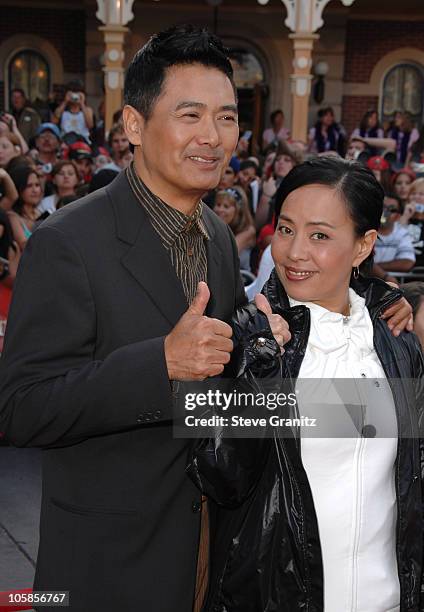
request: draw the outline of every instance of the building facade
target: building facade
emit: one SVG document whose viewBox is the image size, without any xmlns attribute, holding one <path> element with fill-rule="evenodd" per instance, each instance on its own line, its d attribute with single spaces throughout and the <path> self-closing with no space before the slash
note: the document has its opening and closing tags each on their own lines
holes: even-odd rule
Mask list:
<svg viewBox="0 0 424 612">
<path fill-rule="evenodd" d="M 410 112 L 418 128 L 423 124 L 424 105 L 424 3 L 420 0 L 355 0 L 350 7 L 343 6 L 338 0 L 332 0 L 325 8 L 323 14 L 324 25 L 318 30 L 319 38 L 314 42 L 312 74 L 318 63 L 327 67 L 326 77 L 314 77 L 309 105 L 309 123 L 313 125 L 318 107 L 331 105 L 349 132 L 357 126 L 363 113 L 370 109 L 377 109 L 382 118 L 387 119 L 398 109 Z M 125 41 L 125 63 L 146 42 L 152 33 L 176 23 L 193 23 L 215 29 L 231 49 L 239 94 L 243 127 L 254 127 L 257 134 L 268 122 L 269 111 L 282 107 L 290 125 L 292 113 L 291 76 L 293 72 L 293 48 L 289 29 L 285 26 L 286 8 L 280 0 L 270 0 L 264 6 L 255 0 L 135 0 L 133 6 L 134 18 L 126 25 L 129 29 Z M 104 41 L 100 20 L 96 17 L 97 5 L 94 0 L 14 0 L 0 0 L 2 15 L 0 22 L 0 107 L 9 109 L 10 92 L 13 87 L 22 87 L 31 101 L 41 109 L 52 95 L 60 98 L 68 81 L 78 79 L 83 81 L 89 103 L 96 111 L 103 97 L 104 70 Z M 324 79 L 324 95 L 316 101 L 314 85 L 319 78 Z"/>
</svg>

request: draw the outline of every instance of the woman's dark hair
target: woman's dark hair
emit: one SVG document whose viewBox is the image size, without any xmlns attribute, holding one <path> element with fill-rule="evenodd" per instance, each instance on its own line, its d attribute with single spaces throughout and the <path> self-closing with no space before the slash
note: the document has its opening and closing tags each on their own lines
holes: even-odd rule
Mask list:
<svg viewBox="0 0 424 612">
<path fill-rule="evenodd" d="M 277 223 L 281 208 L 288 195 L 299 188 L 309 185 L 324 185 L 339 191 L 345 202 L 350 216 L 354 225 L 355 232 L 358 237 L 362 236 L 370 229 L 379 230 L 383 207 L 384 192 L 371 170 L 365 168 L 362 164 L 334 157 L 327 157 L 323 156 L 312 159 L 294 167 L 283 180 L 275 195 L 275 223 Z M 372 264 L 373 255 L 370 255 L 360 266 L 361 272 L 366 272 Z"/>
<path fill-rule="evenodd" d="M 32 166 L 22 165 L 17 167 L 9 173 L 13 181 L 18 192 L 18 198 L 13 205 L 13 209 L 18 215 L 22 214 L 24 203 L 22 199 L 22 192 L 26 189 L 29 177 L 34 174 L 38 177 L 37 173 Z"/>
<path fill-rule="evenodd" d="M 413 156 L 419 158 L 413 161 L 420 161 L 421 154 L 424 152 L 424 126 L 422 126 L 419 133 L 419 137 L 415 143 L 411 146 L 411 151 Z"/>
<path fill-rule="evenodd" d="M 303 156 L 301 152 L 291 147 L 284 141 L 279 141 L 277 149 L 275 158 L 271 165 L 272 173 L 274 173 L 276 163 L 280 156 L 285 156 L 289 157 L 292 161 L 294 166 L 300 164 L 303 160 Z"/>
<path fill-rule="evenodd" d="M 8 216 L 4 210 L 0 208 L 0 228 L 2 225 L 4 229 L 0 237 L 0 257 L 8 260 L 9 254 L 9 248 L 11 247 L 15 250 L 13 243 L 13 233 Z"/>
<path fill-rule="evenodd" d="M 377 137 L 378 130 L 381 127 L 378 118 L 378 114 L 376 110 L 368 110 L 363 116 L 361 120 L 359 129 L 360 131 L 360 136 L 364 137 L 368 131 L 370 137 Z M 375 127 L 369 130 L 368 121 L 373 115 L 377 115 L 377 122 Z"/>
<path fill-rule="evenodd" d="M 161 93 L 167 69 L 176 65 L 184 65 L 199 64 L 209 67 L 218 69 L 228 77 L 233 87 L 235 96 L 237 98 L 236 89 L 233 78 L 233 70 L 228 57 L 229 51 L 224 46 L 221 40 L 204 28 L 199 28 L 192 25 L 178 25 L 156 34 L 136 53 L 127 70 L 125 79 L 124 92 L 125 104 L 129 104 L 141 113 L 146 120 L 150 118 L 154 104 Z"/>
<path fill-rule="evenodd" d="M 273 111 L 270 116 L 270 121 L 271 125 L 273 125 L 276 118 L 280 113 L 283 117 L 284 119 L 284 112 L 281 110 L 283 109 L 277 109 Z"/>
</svg>

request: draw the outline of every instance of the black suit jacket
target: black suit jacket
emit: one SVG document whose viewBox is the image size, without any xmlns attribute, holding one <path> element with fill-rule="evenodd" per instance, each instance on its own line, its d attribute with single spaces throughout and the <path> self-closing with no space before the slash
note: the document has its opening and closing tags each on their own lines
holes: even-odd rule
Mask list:
<svg viewBox="0 0 424 612">
<path fill-rule="evenodd" d="M 172 395 L 164 354 L 163 340 L 189 306 L 167 253 L 133 193 L 123 172 L 112 184 L 55 213 L 31 237 L 24 253 L 16 282 L 0 366 L 0 428 L 15 445 L 43 447 L 43 488 L 39 549 L 35 585 L 38 590 L 70 590 L 70 611 L 192 612 L 199 534 L 199 494 L 185 474 L 188 441 L 172 437 Z M 244 301 L 236 248 L 230 230 L 205 206 L 204 220 L 211 238 L 207 243 L 208 283 L 211 293 L 207 314 L 228 321 L 235 307 Z"/>
</svg>

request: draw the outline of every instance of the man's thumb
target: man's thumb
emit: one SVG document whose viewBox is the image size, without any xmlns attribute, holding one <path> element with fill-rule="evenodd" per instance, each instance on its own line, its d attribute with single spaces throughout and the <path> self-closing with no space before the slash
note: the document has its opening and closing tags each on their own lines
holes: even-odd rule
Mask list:
<svg viewBox="0 0 424 612">
<path fill-rule="evenodd" d="M 272 310 L 266 297 L 262 294 L 257 294 L 255 297 L 255 303 L 258 309 L 259 310 L 263 312 L 264 314 L 268 315 L 272 314 Z"/>
<path fill-rule="evenodd" d="M 198 284 L 197 293 L 188 310 L 189 310 L 191 314 L 203 315 L 208 303 L 210 296 L 210 292 L 207 283 L 201 280 Z"/>
</svg>

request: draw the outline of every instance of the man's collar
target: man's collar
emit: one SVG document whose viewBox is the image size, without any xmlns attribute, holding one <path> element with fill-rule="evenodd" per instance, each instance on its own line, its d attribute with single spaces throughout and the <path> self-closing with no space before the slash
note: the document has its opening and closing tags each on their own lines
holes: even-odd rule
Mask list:
<svg viewBox="0 0 424 612">
<path fill-rule="evenodd" d="M 152 192 L 137 174 L 133 161 L 126 171 L 127 177 L 132 190 L 140 203 L 146 211 L 150 218 L 161 219 L 172 219 L 172 228 L 167 226 L 167 224 L 161 224 L 160 234 L 163 241 L 168 248 L 172 246 L 178 237 L 183 232 L 190 232 L 194 226 L 200 232 L 205 239 L 209 239 L 209 235 L 202 218 L 204 203 L 200 200 L 195 210 L 192 215 L 187 215 L 163 201 L 162 199 Z"/>
</svg>

